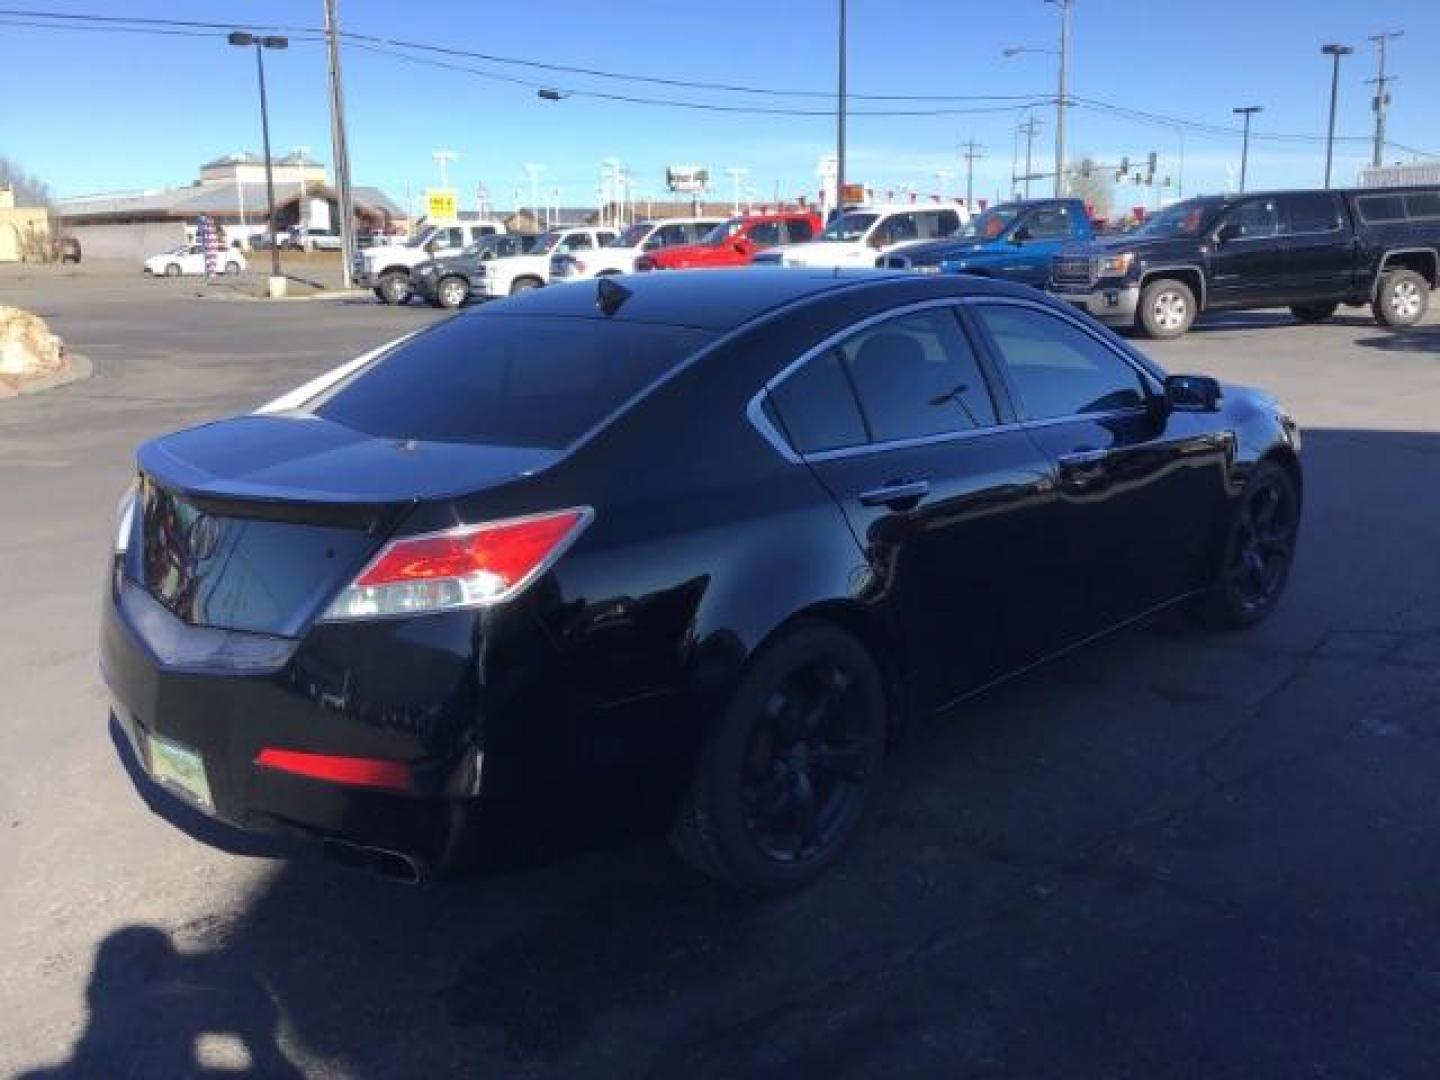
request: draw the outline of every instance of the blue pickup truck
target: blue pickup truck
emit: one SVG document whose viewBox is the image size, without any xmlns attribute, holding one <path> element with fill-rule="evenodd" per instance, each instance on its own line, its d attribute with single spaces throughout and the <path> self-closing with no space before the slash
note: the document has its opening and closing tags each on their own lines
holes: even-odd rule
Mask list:
<svg viewBox="0 0 1440 1080">
<path fill-rule="evenodd" d="M 1067 244 L 1091 241 L 1096 233 L 1081 199 L 1046 199 L 1000 204 L 972 218 L 963 228 L 947 238 L 904 245 L 877 258 L 877 267 L 925 272 L 964 273 L 1001 278 L 1043 289 L 1048 280 L 1052 255 Z"/>
</svg>

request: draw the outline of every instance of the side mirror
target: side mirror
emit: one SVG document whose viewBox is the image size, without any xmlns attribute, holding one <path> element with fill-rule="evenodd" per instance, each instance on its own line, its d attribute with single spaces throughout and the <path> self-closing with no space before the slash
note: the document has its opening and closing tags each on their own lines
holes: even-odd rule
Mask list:
<svg viewBox="0 0 1440 1080">
<path fill-rule="evenodd" d="M 1166 406 L 1172 411 L 1203 412 L 1216 412 L 1223 397 L 1221 385 L 1215 378 L 1201 375 L 1171 375 L 1166 378 L 1164 386 L 1164 398 Z"/>
<path fill-rule="evenodd" d="M 1020 245 L 1030 240 L 1033 236 L 1027 226 L 1021 225 L 1014 230 L 1009 239 L 1012 244 Z"/>
<path fill-rule="evenodd" d="M 1238 222 L 1226 222 L 1220 226 L 1216 233 L 1216 241 L 1222 244 L 1236 239 L 1241 235 L 1242 229 Z"/>
<path fill-rule="evenodd" d="M 746 237 L 737 237 L 732 243 L 732 247 L 735 252 L 742 255 L 750 253 L 753 249 L 755 244 Z"/>
</svg>

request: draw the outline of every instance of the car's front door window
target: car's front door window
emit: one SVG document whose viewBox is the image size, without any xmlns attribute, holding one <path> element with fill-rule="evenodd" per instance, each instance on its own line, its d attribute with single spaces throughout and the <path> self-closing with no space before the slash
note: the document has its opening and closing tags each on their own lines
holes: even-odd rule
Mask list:
<svg viewBox="0 0 1440 1080">
<path fill-rule="evenodd" d="M 993 341 L 998 358 L 1020 400 L 1017 404 L 1023 418 L 1035 420 L 1099 413 L 1143 406 L 1147 400 L 1146 389 L 1135 369 L 1104 344 L 1069 321 L 1035 308 L 1013 304 L 981 303 L 974 308 Z"/>
</svg>

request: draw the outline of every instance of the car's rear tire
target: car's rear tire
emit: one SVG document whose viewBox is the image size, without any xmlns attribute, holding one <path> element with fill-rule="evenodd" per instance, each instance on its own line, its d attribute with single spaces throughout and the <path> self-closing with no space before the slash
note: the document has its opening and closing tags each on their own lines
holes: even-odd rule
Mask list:
<svg viewBox="0 0 1440 1080">
<path fill-rule="evenodd" d="M 1373 313 L 1377 321 L 1386 326 L 1400 328 L 1413 326 L 1423 318 L 1428 308 L 1430 288 L 1429 282 L 1417 272 L 1403 268 L 1386 271 L 1381 277 L 1372 306 Z"/>
<path fill-rule="evenodd" d="M 1202 623 L 1213 629 L 1233 630 L 1251 627 L 1272 613 L 1285 588 L 1294 558 L 1301 508 L 1298 486 L 1288 469 L 1272 461 L 1262 461 L 1256 466 L 1236 504 L 1226 535 L 1219 581 L 1214 588 L 1197 599 L 1193 611 Z"/>
<path fill-rule="evenodd" d="M 1291 305 L 1290 309 L 1295 318 L 1302 323 L 1316 323 L 1325 321 L 1332 318 L 1339 306 L 1338 302 L 1315 302 Z"/>
<path fill-rule="evenodd" d="M 240 274 L 241 268 L 238 262 L 232 261 L 228 261 L 225 265 L 224 270 L 225 274 L 232 276 L 236 276 Z"/>
<path fill-rule="evenodd" d="M 1193 291 L 1180 280 L 1162 278 L 1148 283 L 1142 290 L 1139 303 L 1138 321 L 1140 329 L 1149 337 L 1161 340 L 1177 338 L 1186 333 L 1193 324 L 1196 314 L 1196 301 Z"/>
<path fill-rule="evenodd" d="M 441 279 L 435 286 L 435 302 L 439 307 L 451 310 L 457 309 L 464 305 L 469 295 L 469 283 L 465 278 L 453 275 Z"/>
<path fill-rule="evenodd" d="M 853 839 L 878 776 L 886 738 L 886 699 L 881 673 L 863 645 L 849 633 L 828 623 L 806 620 L 783 631 L 751 662 L 732 698 L 703 741 L 690 789 L 670 832 L 671 845 L 687 862 L 713 877 L 747 892 L 780 892 L 805 886 L 830 866 Z"/>
<path fill-rule="evenodd" d="M 513 282 L 510 289 L 510 295 L 514 295 L 525 291 L 529 291 L 541 287 L 543 283 L 539 279 L 531 277 L 522 277 Z"/>
<path fill-rule="evenodd" d="M 413 288 L 407 273 L 391 270 L 381 275 L 376 289 L 377 293 L 385 303 L 393 305 L 404 305 L 410 300 L 413 294 Z"/>
<path fill-rule="evenodd" d="M 170 263 L 165 266 L 164 271 L 164 276 L 171 277 L 179 276 L 182 271 L 178 263 Z"/>
</svg>

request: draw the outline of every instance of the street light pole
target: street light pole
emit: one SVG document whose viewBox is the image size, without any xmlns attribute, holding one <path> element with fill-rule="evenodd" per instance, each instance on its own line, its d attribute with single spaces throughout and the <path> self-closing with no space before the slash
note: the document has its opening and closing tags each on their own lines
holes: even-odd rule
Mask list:
<svg viewBox="0 0 1440 1080">
<path fill-rule="evenodd" d="M 1333 60 L 1332 85 L 1331 89 L 1325 165 L 1324 188 L 1329 189 L 1331 185 L 1333 156 L 1333 147 L 1338 95 L 1338 84 L 1340 61 L 1341 57 L 1354 51 L 1352 47 L 1336 43 L 1330 43 L 1322 46 L 1322 53 L 1331 56 Z"/>
<path fill-rule="evenodd" d="M 325 30 L 327 48 L 331 122 L 332 158 L 338 197 L 339 227 L 342 245 L 341 269 L 344 288 L 353 287 L 353 263 L 357 253 L 353 231 L 354 212 L 344 108 L 341 63 L 339 48 L 338 0 L 324 0 Z"/>
<path fill-rule="evenodd" d="M 1237 107 L 1232 109 L 1233 113 L 1243 115 L 1242 157 L 1239 184 L 1239 191 L 1242 195 L 1246 189 L 1246 181 L 1248 157 L 1248 145 L 1250 132 L 1251 118 L 1253 114 L 1263 111 L 1263 106 L 1251 105 L 1253 106 Z"/>
<path fill-rule="evenodd" d="M 268 119 L 268 106 L 263 64 L 263 49 L 283 50 L 288 47 L 288 39 L 280 36 L 259 36 L 239 31 L 228 34 L 229 43 L 238 47 L 254 47 L 256 60 L 262 123 L 262 134 L 267 194 L 267 223 L 270 240 L 272 268 L 272 279 L 283 279 L 280 263 L 275 218 L 275 202 L 271 148 Z"/>
<path fill-rule="evenodd" d="M 847 73 L 846 0 L 839 0 L 838 51 L 837 122 L 837 159 L 835 208 L 838 215 L 843 209 L 846 174 L 846 108 L 847 100 L 846 79 Z"/>
</svg>

